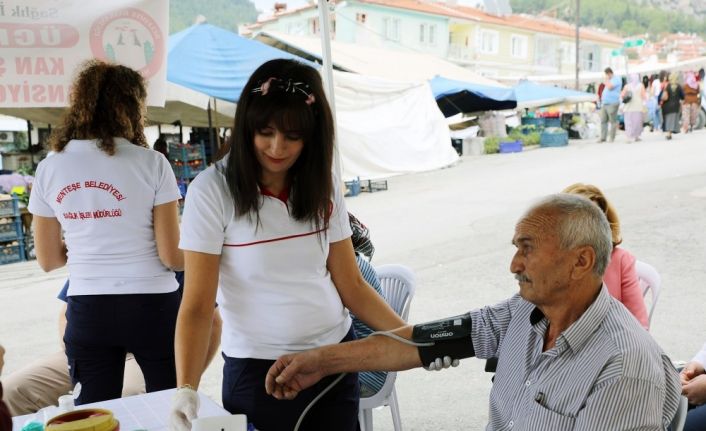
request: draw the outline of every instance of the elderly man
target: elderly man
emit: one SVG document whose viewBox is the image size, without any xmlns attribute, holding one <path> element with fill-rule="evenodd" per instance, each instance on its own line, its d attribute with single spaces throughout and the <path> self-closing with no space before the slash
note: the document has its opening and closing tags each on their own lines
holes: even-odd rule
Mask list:
<svg viewBox="0 0 706 431">
<path fill-rule="evenodd" d="M 417 347 L 387 337 L 377 336 L 282 357 L 271 367 L 266 380 L 266 390 L 277 398 L 288 400 L 326 375 L 357 370 L 403 370 L 428 364 L 430 358 L 449 355 L 456 358 L 474 355 L 480 358 L 500 357 L 491 393 L 488 430 L 664 430 L 675 414 L 681 389 L 678 375 L 671 362 L 651 337 L 619 302 L 609 295 L 601 280 L 612 249 L 610 229 L 605 216 L 596 205 L 580 196 L 560 194 L 547 197 L 529 209 L 517 224 L 512 242 L 517 250 L 509 266 L 519 283 L 520 292 L 502 303 L 470 311 L 470 337 L 437 343 L 433 346 Z M 416 340 L 417 327 L 408 326 L 394 331 L 400 337 Z M 459 349 L 443 347 L 462 341 L 468 348 L 459 355 Z"/>
</svg>

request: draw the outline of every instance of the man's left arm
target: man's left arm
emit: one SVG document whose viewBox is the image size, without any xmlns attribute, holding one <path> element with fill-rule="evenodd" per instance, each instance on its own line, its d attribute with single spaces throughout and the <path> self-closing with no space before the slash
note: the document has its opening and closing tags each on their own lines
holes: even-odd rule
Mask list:
<svg viewBox="0 0 706 431">
<path fill-rule="evenodd" d="M 325 376 L 345 372 L 386 370 L 399 371 L 422 366 L 417 348 L 390 338 L 382 336 L 374 336 L 360 340 L 331 345 L 296 354 L 284 355 L 275 362 L 267 373 L 265 384 L 267 393 L 278 399 L 294 399 L 299 392 L 313 385 Z M 396 335 L 408 339 L 412 337 L 412 326 L 407 326 L 393 331 Z"/>
</svg>

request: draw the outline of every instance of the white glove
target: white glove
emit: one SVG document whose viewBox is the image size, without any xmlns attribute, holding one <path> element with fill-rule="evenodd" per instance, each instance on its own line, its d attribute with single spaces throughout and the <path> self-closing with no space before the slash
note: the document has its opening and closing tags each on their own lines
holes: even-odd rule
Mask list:
<svg viewBox="0 0 706 431">
<path fill-rule="evenodd" d="M 182 387 L 177 390 L 174 396 L 172 410 L 170 416 L 170 430 L 175 431 L 191 431 L 191 421 L 196 418 L 199 408 L 199 397 L 196 391 L 187 387 Z"/>
<path fill-rule="evenodd" d="M 446 369 L 450 367 L 457 367 L 461 362 L 457 359 L 452 359 L 448 356 L 446 356 L 442 358 L 436 358 L 436 360 L 428 365 L 425 369 L 429 371 L 439 371 L 443 369 Z"/>
</svg>

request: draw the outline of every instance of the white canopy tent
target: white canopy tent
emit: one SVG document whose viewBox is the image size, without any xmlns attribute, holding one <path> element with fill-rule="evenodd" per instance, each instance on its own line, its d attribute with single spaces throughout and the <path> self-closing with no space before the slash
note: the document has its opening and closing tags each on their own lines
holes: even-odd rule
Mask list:
<svg viewBox="0 0 706 431">
<path fill-rule="evenodd" d="M 338 122 L 337 143 L 342 165 L 342 179 L 349 180 L 359 177 L 363 179 L 377 179 L 407 173 L 437 169 L 454 163 L 459 157 L 450 144 L 449 129 L 445 118 L 439 109 L 427 81 L 402 82 L 335 71 L 333 77 Z"/>
<path fill-rule="evenodd" d="M 167 82 L 166 93 L 166 102 L 164 107 L 147 107 L 147 119 L 149 124 L 171 124 L 179 120 L 183 126 L 202 127 L 208 127 L 208 107 L 210 101 L 211 107 L 212 127 L 231 127 L 234 118 L 235 104 L 224 101 L 211 99 L 206 95 L 172 83 Z M 64 108 L 0 108 L 0 114 L 11 116 L 38 123 L 60 125 L 64 114 Z"/>
<path fill-rule="evenodd" d="M 479 75 L 468 69 L 453 64 L 435 56 L 413 52 L 382 49 L 340 42 L 331 41 L 332 57 L 332 64 L 340 70 L 371 76 L 404 81 L 419 81 L 431 79 L 438 75 L 443 77 L 488 86 L 505 87 L 498 82 Z M 260 33 L 255 37 L 260 41 L 292 53 L 315 60 L 322 59 L 322 51 L 318 39 L 300 36 L 296 36 L 269 31 Z"/>
<path fill-rule="evenodd" d="M 696 70 L 702 67 L 706 67 L 706 57 L 700 57 L 692 59 L 670 63 L 648 62 L 635 65 L 628 65 L 627 71 L 625 68 L 612 68 L 617 76 L 624 76 L 630 73 L 637 73 L 641 75 L 647 75 L 656 74 L 663 70 L 670 71 L 677 71 Z M 549 74 L 547 75 L 519 76 L 503 77 L 496 78 L 507 84 L 514 84 L 523 79 L 539 83 L 546 83 L 571 86 L 575 85 L 575 74 Z M 597 71 L 593 72 L 581 71 L 579 75 L 579 84 L 584 85 L 603 81 L 605 76 L 603 71 Z"/>
</svg>

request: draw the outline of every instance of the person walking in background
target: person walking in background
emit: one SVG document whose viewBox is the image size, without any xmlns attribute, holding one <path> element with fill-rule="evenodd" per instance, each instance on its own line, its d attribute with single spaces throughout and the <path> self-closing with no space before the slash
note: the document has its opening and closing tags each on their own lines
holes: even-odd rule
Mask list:
<svg viewBox="0 0 706 431">
<path fill-rule="evenodd" d="M 618 124 L 617 117 L 622 87 L 622 79 L 614 74 L 612 69 L 609 67 L 604 70 L 606 78 L 604 85 L 604 89 L 601 95 L 601 107 L 600 111 L 601 129 L 599 142 L 606 142 L 607 137 L 611 143 L 614 141 Z M 608 129 L 610 125 L 610 134 L 608 134 Z"/>
<path fill-rule="evenodd" d="M 623 108 L 625 129 L 627 139 L 635 142 L 639 141 L 643 128 L 643 111 L 645 107 L 647 95 L 646 91 L 637 74 L 630 74 L 628 83 L 621 92 L 621 99 L 624 104 Z"/>
<path fill-rule="evenodd" d="M 149 148 L 143 130 L 147 91 L 145 81 L 139 73 L 125 66 L 92 60 L 85 63 L 72 87 L 71 104 L 61 128 L 56 129 L 50 140 L 55 154 L 43 160 L 38 166 L 28 207 L 33 215 L 37 261 L 45 272 L 68 265 L 71 281 L 68 292 L 64 341 L 73 385 L 80 382 L 82 386 L 77 405 L 121 397 L 126 353 L 132 352 L 144 375 L 147 393 L 175 387 L 174 334 L 180 297 L 174 271 L 183 269 L 183 253 L 178 249 L 179 233 L 177 202 L 181 198 L 172 169 L 165 157 Z"/>
<path fill-rule="evenodd" d="M 679 119 L 681 112 L 681 105 L 684 98 L 684 93 L 682 88 L 678 83 L 678 72 L 674 72 L 669 75 L 669 82 L 664 88 L 660 95 L 660 100 L 662 103 L 662 109 L 664 120 L 664 129 L 668 140 L 672 139 L 672 133 L 678 133 L 680 129 L 679 124 Z"/>
<path fill-rule="evenodd" d="M 575 183 L 565 188 L 562 192 L 579 195 L 587 198 L 598 206 L 605 215 L 610 226 L 613 247 L 609 263 L 603 276 L 603 280 L 607 287 L 609 293 L 623 304 L 646 330 L 649 324 L 647 309 L 643 297 L 635 265 L 636 259 L 630 252 L 618 246 L 622 243 L 620 222 L 616 211 L 599 188 L 589 184 Z"/>
<path fill-rule="evenodd" d="M 685 134 L 691 132 L 696 125 L 701 102 L 701 94 L 700 85 L 697 81 L 696 76 L 693 72 L 688 72 L 683 87 L 684 99 L 682 107 L 682 130 Z"/>
<path fill-rule="evenodd" d="M 662 90 L 662 83 L 656 73 L 648 90 L 648 99 L 647 103 L 651 126 L 651 131 L 660 130 L 662 129 L 662 116 L 659 96 Z"/>
<path fill-rule="evenodd" d="M 668 80 L 669 76 L 668 72 L 665 70 L 661 70 L 659 74 L 659 78 L 660 84 L 659 94 L 657 94 L 658 102 L 658 106 L 660 107 L 661 125 L 661 131 L 666 133 L 665 120 L 665 116 L 664 111 L 662 108 L 663 104 L 663 100 L 661 98 L 662 93 L 668 84 Z"/>
</svg>

